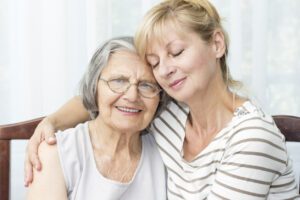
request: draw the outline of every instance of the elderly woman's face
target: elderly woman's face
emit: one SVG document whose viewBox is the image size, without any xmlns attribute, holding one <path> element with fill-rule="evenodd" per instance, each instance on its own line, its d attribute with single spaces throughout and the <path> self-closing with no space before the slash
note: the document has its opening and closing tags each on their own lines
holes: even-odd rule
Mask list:
<svg viewBox="0 0 300 200">
<path fill-rule="evenodd" d="M 105 124 L 114 129 L 122 131 L 132 131 L 134 132 L 143 130 L 149 125 L 156 111 L 159 101 L 159 95 L 155 95 L 154 97 L 150 98 L 143 97 L 139 92 L 136 84 L 141 83 L 151 84 L 156 85 L 156 81 L 152 73 L 152 69 L 141 60 L 136 53 L 125 51 L 120 51 L 115 53 L 111 56 L 107 66 L 103 70 L 98 85 L 98 105 L 100 113 L 99 118 L 100 116 Z M 132 84 L 126 92 L 120 93 L 112 91 L 106 81 L 110 80 L 117 80 L 116 84 L 123 84 L 128 80 Z"/>
</svg>

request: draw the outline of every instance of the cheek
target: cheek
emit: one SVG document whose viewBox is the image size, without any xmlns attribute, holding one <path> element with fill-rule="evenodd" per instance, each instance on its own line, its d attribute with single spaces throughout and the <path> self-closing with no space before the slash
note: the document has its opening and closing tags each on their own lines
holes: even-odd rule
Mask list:
<svg viewBox="0 0 300 200">
<path fill-rule="evenodd" d="M 97 103 L 99 111 L 101 112 L 101 109 L 103 112 L 107 112 L 119 98 L 120 97 L 116 94 L 111 92 L 112 91 L 107 91 L 104 89 L 102 89 L 102 93 L 97 95 Z"/>
<path fill-rule="evenodd" d="M 164 88 L 164 81 L 163 77 L 160 76 L 158 70 L 158 69 L 154 70 L 153 69 L 153 74 L 158 84 L 163 88 Z"/>
<path fill-rule="evenodd" d="M 107 106 L 108 108 L 107 101 L 104 99 L 106 98 L 102 98 L 98 96 L 97 103 L 99 112 L 103 115 L 103 114 L 107 112 Z"/>
<path fill-rule="evenodd" d="M 148 110 L 148 114 L 152 116 L 154 116 L 155 113 L 157 109 L 159 102 L 159 98 L 158 98 L 154 100 L 153 98 L 153 101 L 148 103 L 147 105 L 148 109 L 146 110 Z"/>
</svg>

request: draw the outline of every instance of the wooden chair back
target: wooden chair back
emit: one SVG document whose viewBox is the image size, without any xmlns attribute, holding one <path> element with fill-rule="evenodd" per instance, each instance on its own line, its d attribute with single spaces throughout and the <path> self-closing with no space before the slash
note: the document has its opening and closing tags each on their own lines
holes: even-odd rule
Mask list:
<svg viewBox="0 0 300 200">
<path fill-rule="evenodd" d="M 0 126 L 0 200 L 9 200 L 10 194 L 9 195 L 10 189 L 10 144 L 12 140 L 24 139 L 28 139 L 30 138 L 39 122 L 44 118 L 44 117 L 13 124 L 3 125 Z M 284 115 L 277 115 L 273 117 L 275 122 L 278 127 L 285 136 L 287 141 L 291 141 L 300 142 L 300 117 Z"/>
<path fill-rule="evenodd" d="M 10 152 L 11 142 L 12 140 L 29 139 L 32 135 L 35 129 L 38 124 L 43 118 L 39 118 L 35 119 L 18 123 L 3 125 L 0 126 L 0 200 L 9 200 L 10 194 Z"/>
</svg>

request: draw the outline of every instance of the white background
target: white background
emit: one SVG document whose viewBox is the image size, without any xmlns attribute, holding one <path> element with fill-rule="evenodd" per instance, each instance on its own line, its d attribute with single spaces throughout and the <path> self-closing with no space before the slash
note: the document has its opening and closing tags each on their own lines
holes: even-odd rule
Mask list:
<svg viewBox="0 0 300 200">
<path fill-rule="evenodd" d="M 133 35 L 138 23 L 146 10 L 159 1 L 154 0 L 30 0 L 0 0 L 0 124 L 5 124 L 47 115 L 55 110 L 76 93 L 77 85 L 94 50 L 103 41 L 113 36 L 126 35 Z M 234 78 L 243 81 L 245 85 L 245 91 L 253 97 L 269 114 L 279 114 L 300 115 L 300 56 L 300 0 L 212 0 L 224 19 L 224 25 L 229 34 L 231 40 L 229 58 L 229 64 Z M 12 149 L 12 199 L 23 199 L 25 191 L 23 187 L 23 165 L 25 142 L 15 142 Z M 295 154 L 299 147 L 289 146 Z M 300 170 L 300 160 L 298 156 L 298 163 L 293 163 Z"/>
</svg>

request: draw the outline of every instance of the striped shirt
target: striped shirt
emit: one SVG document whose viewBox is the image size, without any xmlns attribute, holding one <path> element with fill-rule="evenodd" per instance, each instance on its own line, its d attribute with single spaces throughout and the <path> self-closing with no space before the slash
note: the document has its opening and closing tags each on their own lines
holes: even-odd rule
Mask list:
<svg viewBox="0 0 300 200">
<path fill-rule="evenodd" d="M 210 144 L 195 157 L 192 161 L 188 162 L 183 159 L 183 146 L 185 135 L 185 126 L 189 110 L 187 107 L 176 102 L 172 101 L 161 115 L 155 119 L 151 126 L 152 130 L 168 172 L 168 199 L 172 200 L 181 199 L 191 200 L 210 199 L 283 199 L 297 199 L 297 186 L 294 175 L 292 171 L 292 164 L 286 152 L 285 139 L 276 126 L 271 116 L 266 115 L 257 107 L 249 101 L 246 102 L 234 112 L 234 116 L 229 124 L 217 134 Z"/>
</svg>

